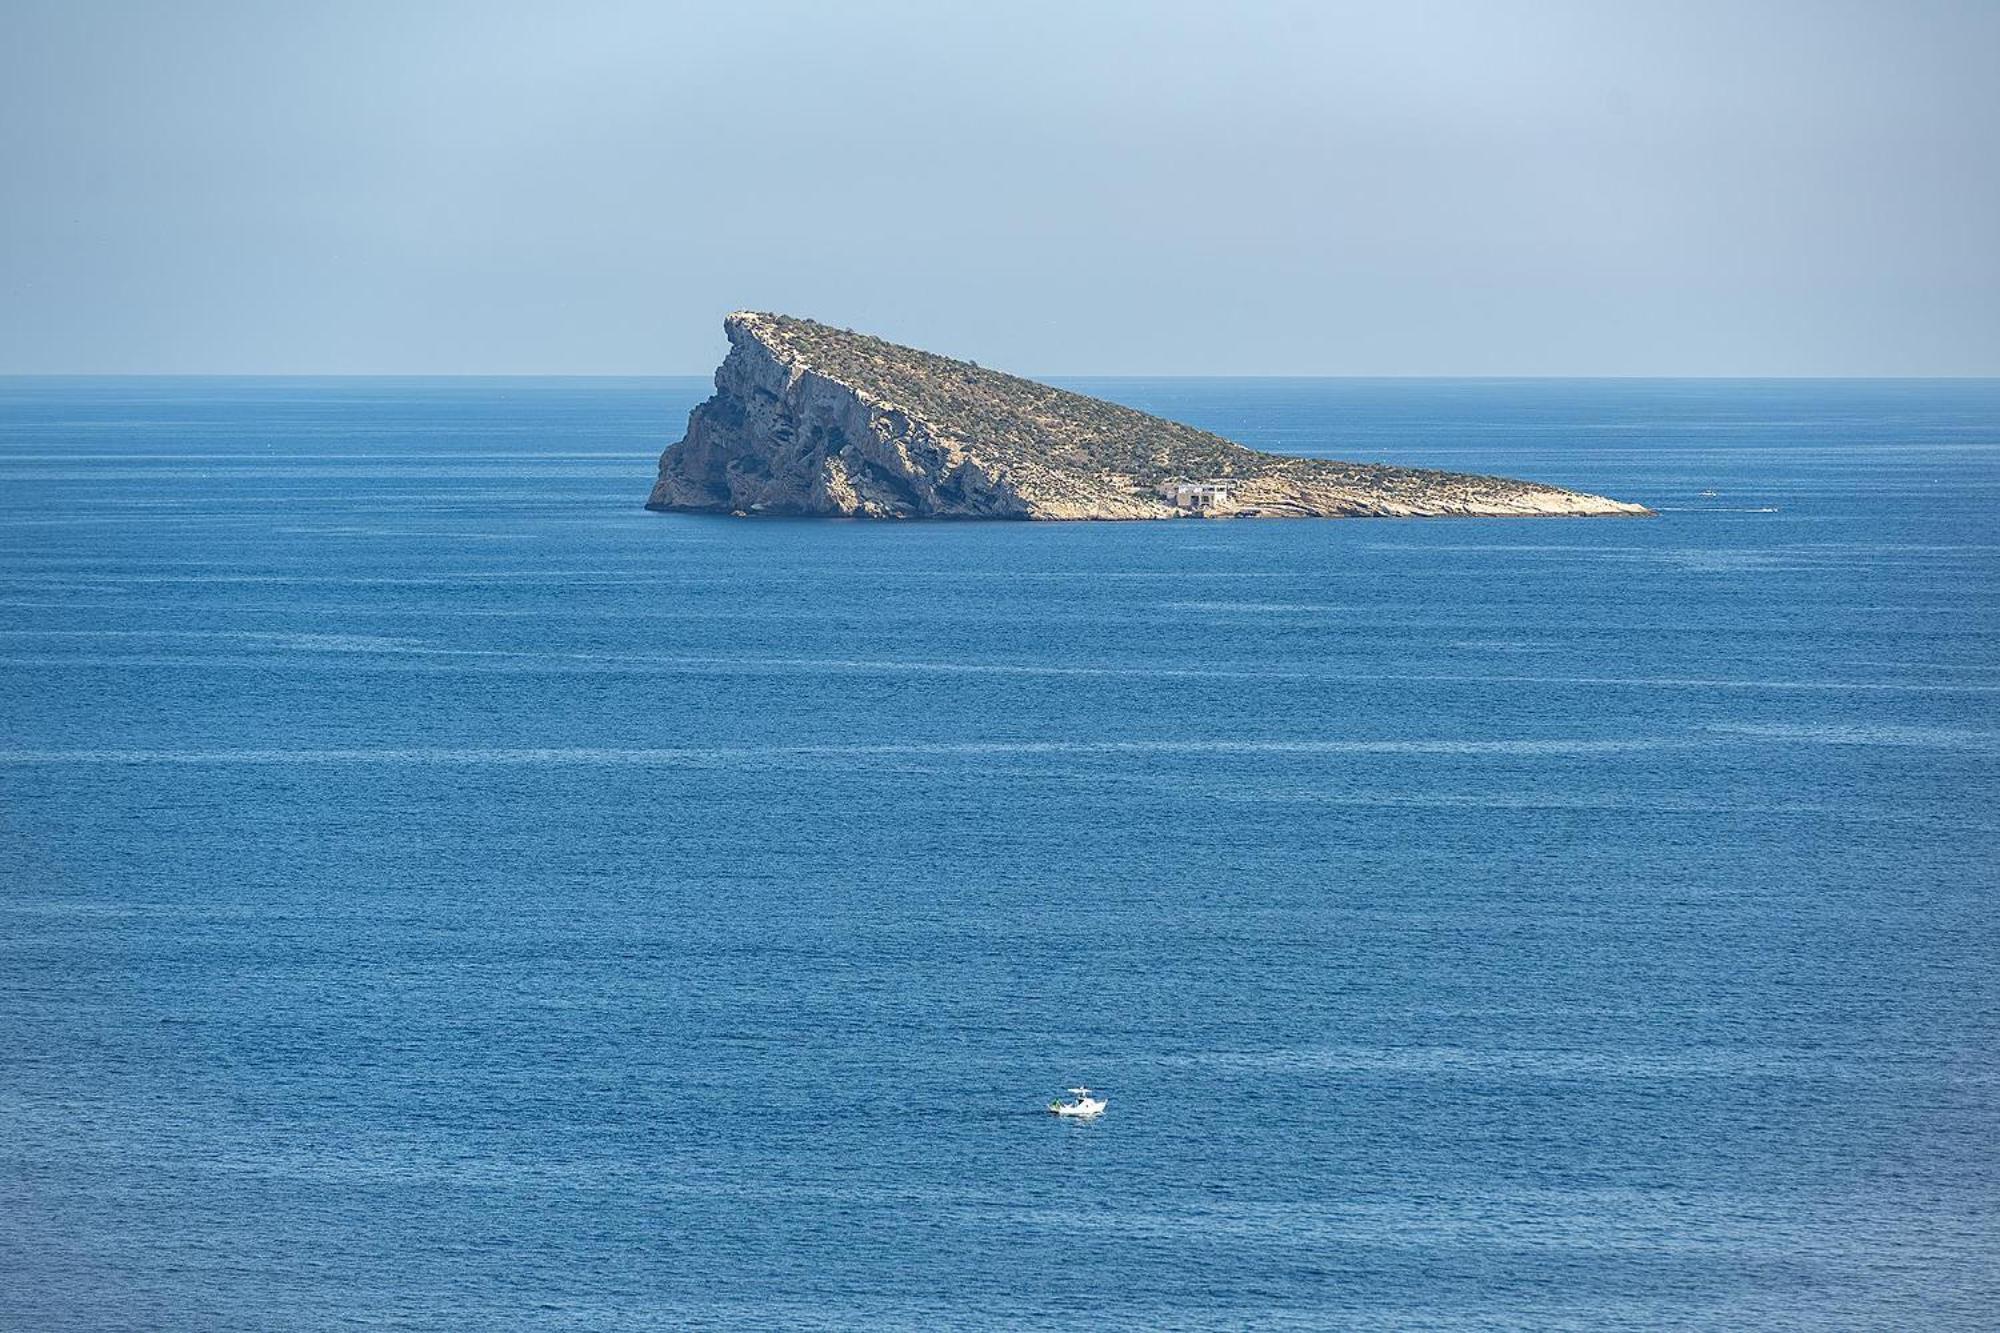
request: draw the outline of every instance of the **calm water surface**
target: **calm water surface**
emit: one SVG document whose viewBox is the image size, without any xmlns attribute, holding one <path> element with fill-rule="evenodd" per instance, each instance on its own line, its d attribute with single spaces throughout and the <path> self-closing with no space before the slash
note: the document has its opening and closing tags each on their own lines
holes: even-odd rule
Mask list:
<svg viewBox="0 0 2000 1333">
<path fill-rule="evenodd" d="M 1009 1327 L 1993 1327 L 2000 1314 L 2000 383 L 1094 381 L 1089 389 L 1272 448 L 1519 474 L 1653 504 L 1657 520 L 950 525 L 718 520 L 643 513 L 654 458 L 704 391 L 701 381 L 0 380 L 0 1325 L 10 1329 Z M 1064 1126 L 1037 1108 L 1078 1080 L 1110 1097 L 1102 1122 Z"/>
</svg>

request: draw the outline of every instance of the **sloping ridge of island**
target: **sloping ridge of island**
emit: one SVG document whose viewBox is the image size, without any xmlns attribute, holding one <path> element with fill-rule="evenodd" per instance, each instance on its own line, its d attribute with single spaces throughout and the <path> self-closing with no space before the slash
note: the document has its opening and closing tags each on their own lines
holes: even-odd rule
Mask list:
<svg viewBox="0 0 2000 1333">
<path fill-rule="evenodd" d="M 1542 516 L 1644 515 L 1645 507 L 1545 485 L 1496 477 L 1260 453 L 1204 431 L 1105 401 L 807 320 L 775 314 L 736 312 L 724 321 L 731 349 L 715 374 L 716 393 L 692 411 L 685 437 L 664 452 L 647 508 L 661 511 L 884 518 L 1092 520 L 1185 517 Z"/>
</svg>

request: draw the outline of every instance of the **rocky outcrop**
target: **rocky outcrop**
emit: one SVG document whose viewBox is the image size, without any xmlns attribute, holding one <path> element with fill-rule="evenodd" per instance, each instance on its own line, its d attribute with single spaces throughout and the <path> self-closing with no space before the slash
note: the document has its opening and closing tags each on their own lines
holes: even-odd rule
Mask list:
<svg viewBox="0 0 2000 1333">
<path fill-rule="evenodd" d="M 1208 517 L 1637 515 L 1643 507 L 1548 486 L 1500 478 L 1265 454 L 1202 431 L 1114 404 L 809 321 L 740 311 L 724 321 L 731 349 L 715 376 L 716 393 L 692 412 L 685 438 L 664 452 L 649 509 L 886 518 L 1100 519 Z"/>
</svg>

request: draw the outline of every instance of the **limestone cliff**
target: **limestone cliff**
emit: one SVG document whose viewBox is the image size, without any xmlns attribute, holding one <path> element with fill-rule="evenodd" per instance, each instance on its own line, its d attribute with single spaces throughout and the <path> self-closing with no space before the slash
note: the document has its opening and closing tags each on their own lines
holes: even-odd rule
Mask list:
<svg viewBox="0 0 2000 1333">
<path fill-rule="evenodd" d="M 732 348 L 715 375 L 716 393 L 692 412 L 685 438 L 664 451 L 649 509 L 884 518 L 1100 519 L 1169 518 L 1197 512 L 1210 517 L 1602 515 L 1647 513 L 1642 507 L 1543 485 L 1494 477 L 1281 456 L 1257 452 L 1206 432 L 1093 398 L 805 320 L 739 311 L 724 322 Z"/>
</svg>

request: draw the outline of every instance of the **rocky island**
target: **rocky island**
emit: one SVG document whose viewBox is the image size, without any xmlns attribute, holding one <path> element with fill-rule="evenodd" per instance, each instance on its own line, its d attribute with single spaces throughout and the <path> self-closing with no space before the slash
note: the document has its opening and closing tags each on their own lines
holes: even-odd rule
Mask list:
<svg viewBox="0 0 2000 1333">
<path fill-rule="evenodd" d="M 1216 435 L 1108 402 L 804 319 L 740 311 L 724 321 L 731 349 L 715 375 L 716 393 L 692 411 L 685 438 L 665 450 L 647 507 L 654 510 L 882 518 L 1141 519 L 1184 517 L 1505 516 L 1642 515 L 1644 507 L 1536 483 L 1486 476 L 1285 456 L 1254 451 Z"/>
</svg>

